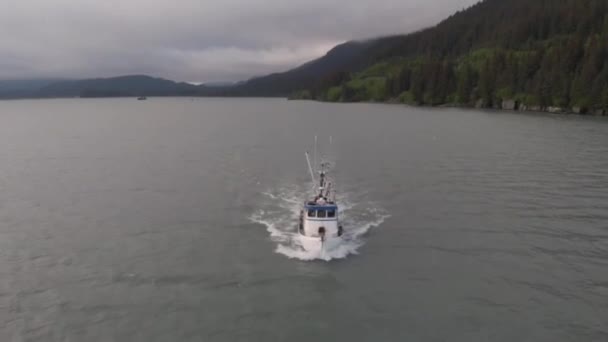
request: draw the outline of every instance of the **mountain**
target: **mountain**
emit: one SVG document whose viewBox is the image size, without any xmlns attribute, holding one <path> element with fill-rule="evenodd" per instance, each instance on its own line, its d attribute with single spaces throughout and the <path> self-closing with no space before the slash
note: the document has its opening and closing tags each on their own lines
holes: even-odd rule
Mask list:
<svg viewBox="0 0 608 342">
<path fill-rule="evenodd" d="M 53 83 L 64 81 L 63 79 L 28 79 L 24 80 L 0 80 L 0 98 L 15 98 L 26 97 L 42 88 L 47 86 Z"/>
<path fill-rule="evenodd" d="M 379 39 L 363 52 L 367 58 L 356 58 L 367 63 L 364 68 L 353 69 L 348 73 L 339 73 L 342 68 L 333 68 L 334 77 L 324 77 L 323 83 L 312 86 L 301 83 L 303 91 L 291 95 L 295 98 L 310 98 L 328 101 L 388 101 L 424 105 L 456 105 L 495 108 L 545 110 L 554 112 L 567 111 L 608 114 L 608 0 L 485 0 L 453 15 L 434 27 L 410 34 Z"/>
<path fill-rule="evenodd" d="M 363 52 L 373 45 L 374 40 L 366 41 L 348 42 L 337 46 L 330 51 L 326 55 L 287 72 L 273 74 L 237 83 L 212 83 L 197 85 L 186 83 L 179 83 L 168 80 L 142 75 L 136 75 L 107 78 L 101 78 L 77 80 L 50 80 L 46 82 L 35 83 L 19 92 L 14 92 L 12 97 L 39 97 L 44 98 L 67 97 L 98 97 L 153 96 L 287 96 L 295 91 L 314 85 L 321 81 L 323 77 L 337 70 L 348 72 L 356 70 L 364 65 L 364 60 L 368 56 Z M 2 95 L 2 85 L 0 81 L 0 98 Z"/>
<path fill-rule="evenodd" d="M 35 94 L 36 97 L 108 97 L 137 96 L 194 96 L 199 94 L 200 88 L 191 84 L 174 82 L 169 80 L 142 75 L 133 75 L 110 78 L 103 78 L 65 81 L 53 83 L 39 89 Z"/>
<path fill-rule="evenodd" d="M 180 83 L 169 80 L 143 75 L 131 75 L 118 77 L 75 80 L 55 79 L 13 80 L 0 81 L 0 98 L 47 98 L 70 97 L 115 97 L 160 96 L 188 96 L 215 95 L 215 87 L 202 85 L 198 86 L 186 83 Z"/>
<path fill-rule="evenodd" d="M 271 74 L 266 76 L 254 78 L 233 87 L 225 92 L 226 95 L 237 96 L 286 96 L 296 91 L 304 88 L 313 86 L 324 77 L 336 71 L 349 72 L 357 70 L 364 66 L 368 56 L 365 52 L 376 43 L 375 39 L 366 41 L 353 41 L 344 43 L 335 47 L 322 57 L 285 72 Z"/>
<path fill-rule="evenodd" d="M 204 82 L 206 83 L 196 84 L 199 86 L 209 87 L 213 88 L 218 87 L 216 88 L 227 87 L 233 87 L 243 82 L 223 82 L 219 81 L 221 82 Z"/>
</svg>

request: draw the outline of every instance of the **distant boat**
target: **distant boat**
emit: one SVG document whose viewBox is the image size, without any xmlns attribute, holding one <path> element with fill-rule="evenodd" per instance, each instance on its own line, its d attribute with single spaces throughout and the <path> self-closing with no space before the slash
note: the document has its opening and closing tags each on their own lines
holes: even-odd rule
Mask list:
<svg viewBox="0 0 608 342">
<path fill-rule="evenodd" d="M 141 96 L 137 98 L 137 100 L 142 101 L 143 100 L 147 100 L 147 97 L 143 96 Z"/>
</svg>

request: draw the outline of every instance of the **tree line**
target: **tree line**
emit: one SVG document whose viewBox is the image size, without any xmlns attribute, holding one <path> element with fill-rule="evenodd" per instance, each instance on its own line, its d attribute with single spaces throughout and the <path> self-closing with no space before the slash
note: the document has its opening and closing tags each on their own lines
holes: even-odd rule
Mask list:
<svg viewBox="0 0 608 342">
<path fill-rule="evenodd" d="M 369 68 L 360 72 L 333 71 L 314 86 L 293 96 L 332 101 L 398 101 L 423 105 L 455 104 L 484 107 L 500 107 L 507 103 L 514 107 L 561 110 L 572 109 L 582 112 L 608 110 L 608 0 L 485 0 L 452 16 L 435 27 L 409 35 L 385 38 L 369 54 Z"/>
</svg>

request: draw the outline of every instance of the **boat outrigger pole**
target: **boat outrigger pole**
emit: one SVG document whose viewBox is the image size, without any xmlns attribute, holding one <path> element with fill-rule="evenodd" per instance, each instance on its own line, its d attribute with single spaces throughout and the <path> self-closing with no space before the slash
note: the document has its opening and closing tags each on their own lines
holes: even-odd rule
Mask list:
<svg viewBox="0 0 608 342">
<path fill-rule="evenodd" d="M 319 137 L 315 136 L 314 141 L 314 146 L 313 163 L 313 169 L 317 170 L 317 150 L 318 138 Z"/>
<path fill-rule="evenodd" d="M 313 169 L 311 164 L 310 159 L 308 152 L 305 153 L 308 166 L 310 174 L 313 184 L 313 189 L 316 194 L 315 182 L 316 184 L 316 182 Z"/>
</svg>

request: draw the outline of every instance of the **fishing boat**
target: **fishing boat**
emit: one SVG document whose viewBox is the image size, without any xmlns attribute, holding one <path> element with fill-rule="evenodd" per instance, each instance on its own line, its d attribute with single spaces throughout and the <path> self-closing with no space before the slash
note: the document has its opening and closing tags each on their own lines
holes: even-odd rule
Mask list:
<svg viewBox="0 0 608 342">
<path fill-rule="evenodd" d="M 145 96 L 141 96 L 136 99 L 140 101 L 147 100 L 147 97 Z"/>
<path fill-rule="evenodd" d="M 299 222 L 299 233 L 301 237 L 302 246 L 305 250 L 312 251 L 316 250 L 321 252 L 333 249 L 339 245 L 342 240 L 343 234 L 343 229 L 339 222 L 339 208 L 335 198 L 335 192 L 332 188 L 332 183 L 328 177 L 328 173 L 330 164 L 327 162 L 321 162 L 318 172 L 319 181 L 316 180 L 315 173 L 308 153 L 306 153 L 306 158 L 311 178 L 314 185 L 312 196 L 304 202 L 300 215 Z"/>
</svg>

